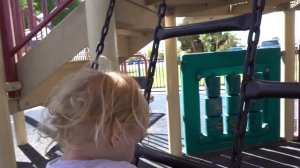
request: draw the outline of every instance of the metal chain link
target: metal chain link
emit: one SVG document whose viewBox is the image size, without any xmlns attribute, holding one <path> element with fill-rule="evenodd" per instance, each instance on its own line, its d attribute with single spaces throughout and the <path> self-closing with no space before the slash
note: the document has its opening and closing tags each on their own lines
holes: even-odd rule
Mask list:
<svg viewBox="0 0 300 168">
<path fill-rule="evenodd" d="M 254 79 L 255 67 L 255 62 L 257 50 L 257 45 L 259 41 L 260 33 L 260 26 L 263 12 L 265 5 L 265 0 L 260 0 L 259 6 L 258 3 L 259 0 L 253 0 L 253 6 L 252 10 L 254 18 L 253 20 L 254 22 L 249 31 L 248 40 L 248 44 L 247 51 L 244 64 L 243 74 L 243 78 L 241 86 L 241 94 L 240 105 L 237 124 L 233 141 L 233 146 L 230 167 L 233 168 L 238 168 L 241 166 L 242 154 L 242 148 L 244 147 L 246 130 L 247 120 L 247 115 L 249 111 L 250 105 L 250 101 L 245 95 L 246 87 L 249 82 Z"/>
<path fill-rule="evenodd" d="M 99 56 L 103 53 L 104 47 L 104 43 L 107 33 L 108 35 L 110 21 L 111 17 L 112 17 L 115 4 L 115 0 L 111 0 L 109 6 L 109 7 L 106 14 L 106 18 L 104 24 L 102 28 L 101 35 L 99 42 L 97 45 L 96 50 L 96 56 L 94 60 L 91 65 L 91 69 L 93 69 L 97 70 L 99 66 L 99 61 L 98 63 Z"/>
<path fill-rule="evenodd" d="M 164 17 L 166 13 L 167 7 L 165 0 L 161 0 L 160 3 L 158 10 L 158 21 L 157 26 L 155 30 L 154 37 L 154 39 L 152 47 L 152 51 L 150 56 L 148 72 L 147 79 L 146 87 L 144 91 L 144 95 L 147 101 L 150 102 L 150 98 L 152 86 L 153 84 L 155 71 L 157 59 L 158 57 L 158 52 L 160 41 L 160 40 L 157 36 L 158 31 L 162 28 L 161 24 Z"/>
</svg>

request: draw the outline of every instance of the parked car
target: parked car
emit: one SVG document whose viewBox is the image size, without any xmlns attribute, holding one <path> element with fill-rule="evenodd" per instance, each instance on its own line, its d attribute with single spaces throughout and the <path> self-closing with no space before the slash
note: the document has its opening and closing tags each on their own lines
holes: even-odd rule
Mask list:
<svg viewBox="0 0 300 168">
<path fill-rule="evenodd" d="M 230 47 L 230 49 L 229 47 L 227 51 L 237 51 L 244 50 L 244 48 L 242 47 Z"/>
<path fill-rule="evenodd" d="M 280 48 L 280 45 L 279 40 L 269 40 L 265 41 L 262 41 L 260 48 Z"/>
</svg>

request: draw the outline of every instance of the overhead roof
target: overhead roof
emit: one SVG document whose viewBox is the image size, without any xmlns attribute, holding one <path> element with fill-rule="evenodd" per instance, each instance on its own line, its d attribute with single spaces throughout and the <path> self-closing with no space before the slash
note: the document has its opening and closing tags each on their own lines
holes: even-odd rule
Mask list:
<svg viewBox="0 0 300 168">
<path fill-rule="evenodd" d="M 252 0 L 166 0 L 167 5 L 168 9 L 172 9 L 173 14 L 178 17 L 186 17 L 197 18 L 197 20 L 212 20 L 239 15 L 244 13 L 251 12 L 252 6 Z M 276 12 L 277 11 L 296 10 L 300 10 L 300 0 L 266 0 L 266 3 L 264 13 Z M 145 4 L 150 6 L 159 4 L 160 0 L 144 0 Z"/>
</svg>

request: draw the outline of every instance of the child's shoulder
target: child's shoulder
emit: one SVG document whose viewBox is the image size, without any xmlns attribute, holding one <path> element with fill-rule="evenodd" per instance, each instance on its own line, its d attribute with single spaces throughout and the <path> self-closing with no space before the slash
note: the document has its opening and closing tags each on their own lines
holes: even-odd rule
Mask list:
<svg viewBox="0 0 300 168">
<path fill-rule="evenodd" d="M 103 159 L 91 160 L 64 160 L 60 158 L 48 162 L 48 163 L 46 168 L 71 168 L 69 167 L 76 168 L 87 168 L 85 167 L 94 168 L 108 168 L 106 167 L 113 168 L 136 168 L 136 166 L 124 161 L 115 161 Z"/>
</svg>

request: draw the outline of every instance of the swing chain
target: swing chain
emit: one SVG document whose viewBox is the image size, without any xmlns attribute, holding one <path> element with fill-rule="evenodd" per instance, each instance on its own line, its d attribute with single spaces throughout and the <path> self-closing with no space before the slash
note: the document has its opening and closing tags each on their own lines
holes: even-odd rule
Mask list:
<svg viewBox="0 0 300 168">
<path fill-rule="evenodd" d="M 157 27 L 156 27 L 154 35 L 154 39 L 152 47 L 152 51 L 150 56 L 148 72 L 147 78 L 147 82 L 146 87 L 144 91 L 144 95 L 146 99 L 148 102 L 149 104 L 151 91 L 154 79 L 156 64 L 158 56 L 158 52 L 160 40 L 157 35 L 160 28 L 161 30 L 162 26 L 162 24 L 161 26 L 162 21 L 165 16 L 167 8 L 167 6 L 165 2 L 165 0 L 161 0 L 158 10 L 158 20 Z"/>
<path fill-rule="evenodd" d="M 242 149 L 244 146 L 246 130 L 247 120 L 247 115 L 249 111 L 250 105 L 250 100 L 245 95 L 246 87 L 248 83 L 254 79 L 255 69 L 255 62 L 257 50 L 257 46 L 259 41 L 260 33 L 260 26 L 263 12 L 265 4 L 265 0 L 260 0 L 259 6 L 258 3 L 259 0 L 253 0 L 253 10 L 252 8 L 253 15 L 253 20 L 254 22 L 251 27 L 249 31 L 248 40 L 248 44 L 246 56 L 244 64 L 243 75 L 243 79 L 241 85 L 241 95 L 238 119 L 233 142 L 233 146 L 230 167 L 233 168 L 238 168 L 241 166 L 242 154 Z"/>
<path fill-rule="evenodd" d="M 110 20 L 113 14 L 115 4 L 115 0 L 111 0 L 109 6 L 108 11 L 107 9 L 106 18 L 103 27 L 102 26 L 101 36 L 96 48 L 96 55 L 95 59 L 92 63 L 91 66 L 91 68 L 97 70 L 99 66 L 98 60 L 100 55 L 103 53 L 104 47 L 104 43 L 107 33 L 108 35 Z"/>
</svg>

